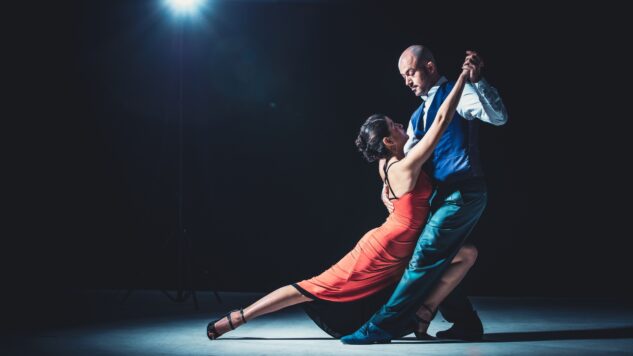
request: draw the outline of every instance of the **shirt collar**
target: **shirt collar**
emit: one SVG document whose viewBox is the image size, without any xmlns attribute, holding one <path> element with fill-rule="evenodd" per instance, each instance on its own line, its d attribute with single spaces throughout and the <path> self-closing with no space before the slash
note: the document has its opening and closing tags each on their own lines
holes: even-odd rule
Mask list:
<svg viewBox="0 0 633 356">
<path fill-rule="evenodd" d="M 430 97 L 432 97 L 442 84 L 443 84 L 448 81 L 444 76 L 441 76 L 439 80 L 435 83 L 435 85 L 431 87 L 428 91 L 426 95 L 421 95 L 420 98 L 424 101 L 425 101 Z"/>
</svg>

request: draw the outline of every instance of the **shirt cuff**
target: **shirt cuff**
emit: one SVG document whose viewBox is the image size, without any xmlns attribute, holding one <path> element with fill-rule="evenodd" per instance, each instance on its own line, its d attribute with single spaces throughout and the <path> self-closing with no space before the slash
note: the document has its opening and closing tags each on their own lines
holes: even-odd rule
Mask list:
<svg viewBox="0 0 633 356">
<path fill-rule="evenodd" d="M 475 83 L 471 83 L 479 92 L 483 92 L 484 88 L 486 88 L 490 86 L 486 79 L 482 77 L 479 81 Z"/>
</svg>

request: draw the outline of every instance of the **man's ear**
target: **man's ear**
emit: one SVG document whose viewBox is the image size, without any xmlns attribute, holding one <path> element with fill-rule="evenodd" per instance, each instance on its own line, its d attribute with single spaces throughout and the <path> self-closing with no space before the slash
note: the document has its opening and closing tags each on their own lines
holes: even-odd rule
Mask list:
<svg viewBox="0 0 633 356">
<path fill-rule="evenodd" d="M 425 65 L 426 69 L 431 73 L 433 73 L 437 72 L 437 68 L 434 62 L 430 61 L 428 61 Z"/>
</svg>

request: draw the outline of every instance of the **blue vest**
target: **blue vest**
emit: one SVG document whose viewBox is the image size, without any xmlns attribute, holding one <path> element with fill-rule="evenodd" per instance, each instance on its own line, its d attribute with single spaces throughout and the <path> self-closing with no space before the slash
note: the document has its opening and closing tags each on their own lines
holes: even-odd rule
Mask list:
<svg viewBox="0 0 633 356">
<path fill-rule="evenodd" d="M 470 178 L 483 176 L 480 160 L 478 145 L 478 130 L 479 120 L 467 120 L 456 113 L 454 117 L 442 136 L 430 159 L 425 163 L 424 168 L 438 183 L 450 183 Z M 422 138 L 433 122 L 439 108 L 454 86 L 455 82 L 445 82 L 438 89 L 428 109 L 426 127 L 422 128 L 419 124 L 422 120 L 424 102 L 413 114 L 411 120 L 416 138 Z"/>
</svg>

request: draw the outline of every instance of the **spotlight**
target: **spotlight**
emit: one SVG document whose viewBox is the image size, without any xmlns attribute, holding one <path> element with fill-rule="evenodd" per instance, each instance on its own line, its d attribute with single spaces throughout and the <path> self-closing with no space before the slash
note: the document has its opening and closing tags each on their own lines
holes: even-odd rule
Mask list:
<svg viewBox="0 0 633 356">
<path fill-rule="evenodd" d="M 204 0 L 165 0 L 166 5 L 171 9 L 174 14 L 179 15 L 195 15 L 202 6 L 204 4 Z"/>
</svg>

